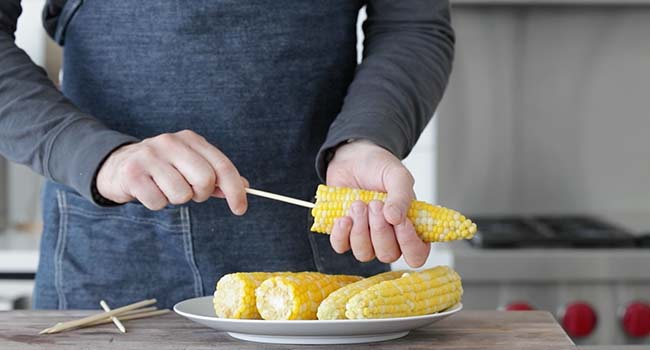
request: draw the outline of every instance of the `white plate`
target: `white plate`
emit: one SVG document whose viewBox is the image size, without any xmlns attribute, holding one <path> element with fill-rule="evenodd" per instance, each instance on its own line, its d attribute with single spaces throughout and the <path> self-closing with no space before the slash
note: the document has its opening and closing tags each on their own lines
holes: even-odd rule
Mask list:
<svg viewBox="0 0 650 350">
<path fill-rule="evenodd" d="M 411 330 L 425 326 L 441 320 L 461 310 L 463 305 L 460 303 L 445 311 L 429 315 L 399 318 L 394 318 L 355 320 L 302 320 L 280 321 L 233 319 L 215 317 L 211 295 L 182 301 L 174 306 L 175 312 L 196 322 L 217 330 L 226 332 L 234 338 L 255 342 L 289 344 L 345 344 L 375 342 L 399 338 L 407 335 Z"/>
</svg>

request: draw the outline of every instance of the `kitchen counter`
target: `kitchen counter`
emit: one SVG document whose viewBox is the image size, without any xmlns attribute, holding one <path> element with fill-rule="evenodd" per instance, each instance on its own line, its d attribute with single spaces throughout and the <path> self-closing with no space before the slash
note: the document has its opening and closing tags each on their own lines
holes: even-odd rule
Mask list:
<svg viewBox="0 0 650 350">
<path fill-rule="evenodd" d="M 536 311 L 522 312 L 478 311 L 465 311 L 427 327 L 412 331 L 408 336 L 397 340 L 371 344 L 328 346 L 316 346 L 272 345 L 238 341 L 222 332 L 218 332 L 187 320 L 173 313 L 158 317 L 124 322 L 128 332 L 123 335 L 111 324 L 48 335 L 36 335 L 39 331 L 56 323 L 89 315 L 91 311 L 31 311 L 0 311 L 0 346 L 3 350 L 50 349 L 154 349 L 158 350 L 175 349 L 280 349 L 284 348 L 313 350 L 334 348 L 347 349 L 353 348 L 378 350 L 387 349 L 523 349 L 551 349 L 555 350 L 576 349 L 572 342 L 548 312 Z"/>
</svg>

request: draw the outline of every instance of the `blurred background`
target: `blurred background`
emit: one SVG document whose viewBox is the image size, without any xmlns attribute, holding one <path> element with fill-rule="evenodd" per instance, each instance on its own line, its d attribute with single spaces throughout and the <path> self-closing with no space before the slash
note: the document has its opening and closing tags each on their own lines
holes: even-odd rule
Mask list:
<svg viewBox="0 0 650 350">
<path fill-rule="evenodd" d="M 552 312 L 575 342 L 587 348 L 610 348 L 614 345 L 650 344 L 650 136 L 650 0 L 453 0 L 453 22 L 457 35 L 456 58 L 450 85 L 436 115 L 405 162 L 415 175 L 418 198 L 458 209 L 476 221 L 480 230 L 471 242 L 435 245 L 427 265 L 452 264 L 463 277 L 465 292 L 464 302 L 466 309 L 545 310 Z M 41 179 L 23 167 L 0 161 L 0 309 L 29 308 L 41 225 L 39 203 Z M 44 0 L 23 0 L 24 13 L 20 19 L 16 42 L 58 83 L 62 51 L 42 31 L 40 15 Z M 406 265 L 400 260 L 393 267 L 402 269 Z M 366 18 L 362 10 L 359 23 Z"/>
</svg>

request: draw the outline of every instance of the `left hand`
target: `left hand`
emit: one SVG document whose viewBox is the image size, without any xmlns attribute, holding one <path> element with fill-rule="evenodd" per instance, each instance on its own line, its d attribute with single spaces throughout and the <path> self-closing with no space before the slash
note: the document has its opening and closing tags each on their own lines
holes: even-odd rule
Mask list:
<svg viewBox="0 0 650 350">
<path fill-rule="evenodd" d="M 394 262 L 403 254 L 408 265 L 415 268 L 423 265 L 430 253 L 430 244 L 422 241 L 416 233 L 412 224 L 406 217 L 407 211 L 415 197 L 413 189 L 414 179 L 409 171 L 398 158 L 385 149 L 369 141 L 358 140 L 339 146 L 327 169 L 327 185 L 332 186 L 358 188 L 377 191 L 387 192 L 386 202 L 372 201 L 367 205 L 360 200 L 352 203 L 348 216 L 336 219 L 329 241 L 336 252 L 343 253 L 351 249 L 356 259 L 360 261 L 369 261 L 375 258 L 386 263 Z"/>
</svg>

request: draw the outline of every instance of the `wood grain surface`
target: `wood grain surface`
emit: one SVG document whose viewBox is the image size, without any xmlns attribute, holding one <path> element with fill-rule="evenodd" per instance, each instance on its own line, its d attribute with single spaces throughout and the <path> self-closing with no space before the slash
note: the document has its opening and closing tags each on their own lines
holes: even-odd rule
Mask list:
<svg viewBox="0 0 650 350">
<path fill-rule="evenodd" d="M 354 345 L 324 346 L 314 346 L 274 345 L 245 342 L 233 339 L 223 332 L 218 332 L 187 320 L 173 313 L 159 317 L 124 322 L 128 332 L 123 335 L 111 324 L 50 335 L 36 335 L 39 331 L 56 323 L 90 315 L 91 311 L 0 311 L 0 350 L 52 349 L 153 349 L 157 350 L 180 349 L 369 349 L 377 350 L 392 349 L 518 349 L 526 350 L 537 349 L 576 349 L 572 342 L 549 313 L 540 311 L 512 312 L 488 311 L 465 311 L 427 327 L 412 331 L 406 338 L 378 343 Z"/>
</svg>

